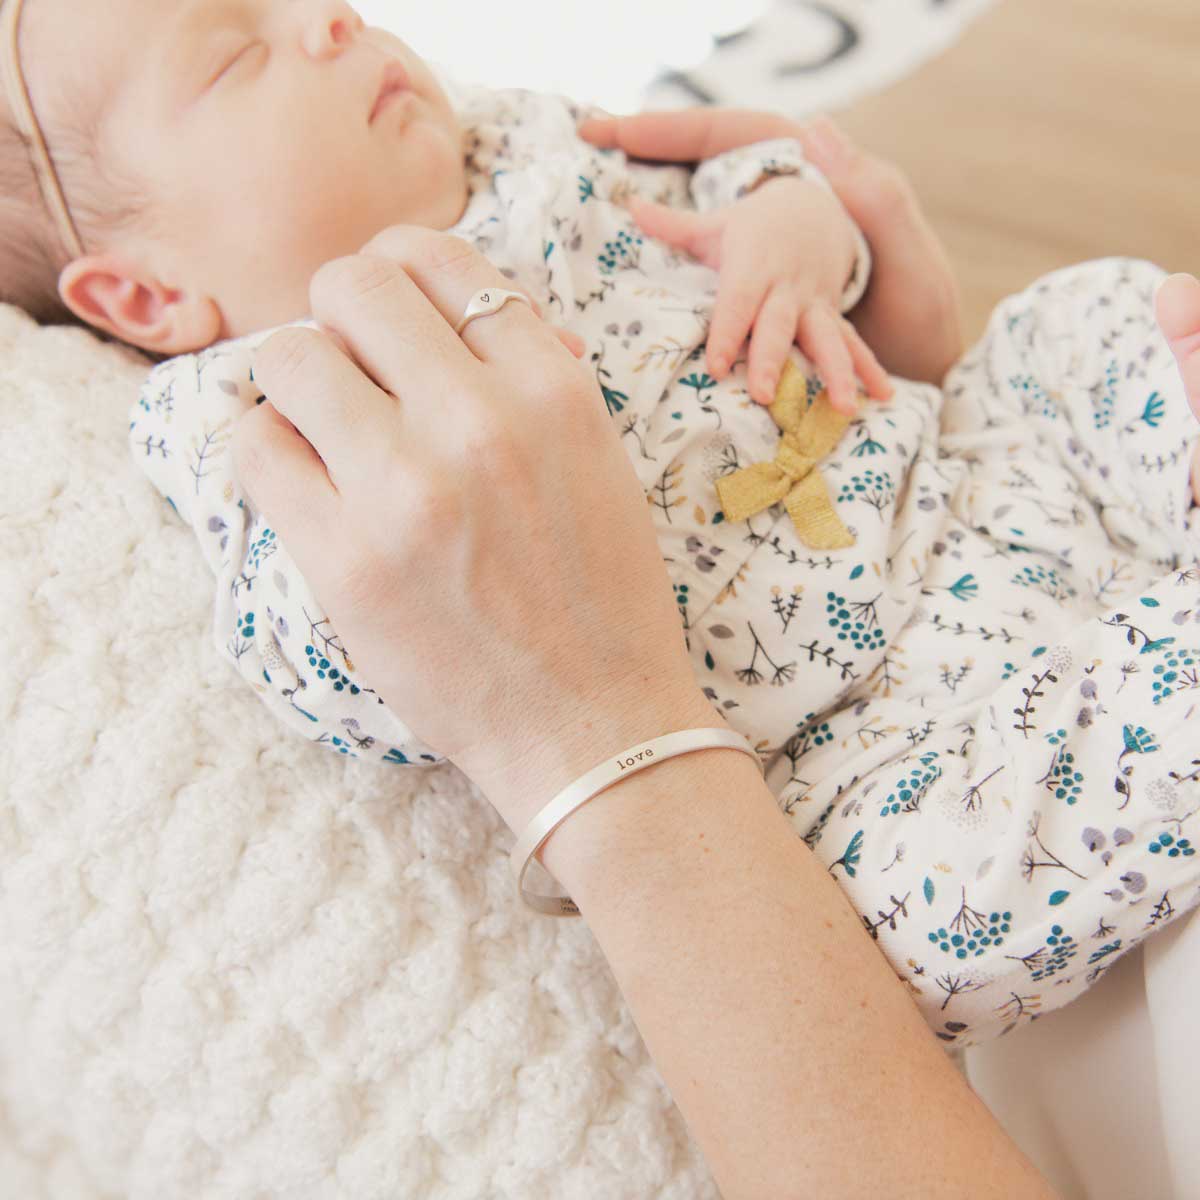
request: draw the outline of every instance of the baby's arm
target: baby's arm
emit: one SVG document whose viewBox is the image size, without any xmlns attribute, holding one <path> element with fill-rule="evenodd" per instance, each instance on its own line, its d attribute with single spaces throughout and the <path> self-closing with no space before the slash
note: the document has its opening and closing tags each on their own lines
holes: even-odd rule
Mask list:
<svg viewBox="0 0 1200 1200">
<path fill-rule="evenodd" d="M 887 400 L 893 391 L 889 379 L 851 325 L 839 316 L 858 302 L 867 279 L 869 256 L 864 238 L 818 171 L 806 164 L 795 140 L 781 139 L 731 150 L 700 163 L 690 183 L 695 210 L 674 209 L 633 197 L 627 203 L 641 231 L 684 250 L 720 273 L 708 336 L 707 371 L 721 381 L 740 357 L 742 345 L 749 335 L 748 376 L 750 395 L 764 406 L 773 402 L 780 373 L 793 343 L 798 343 L 822 379 L 836 410 L 852 414 L 856 407 L 856 374 L 869 396 Z"/>
<path fill-rule="evenodd" d="M 356 670 L 351 655 L 272 523 L 249 495 L 233 461 L 232 444 L 235 425 L 265 397 L 254 379 L 253 351 L 283 326 L 277 326 L 161 362 L 150 372 L 130 413 L 129 443 L 135 460 L 184 523 L 191 527 L 215 580 L 211 633 L 214 648 L 285 727 L 339 755 L 368 758 L 390 764 L 432 764 L 443 760 L 390 711 Z M 286 324 L 317 329 L 317 321 L 305 319 Z"/>
</svg>

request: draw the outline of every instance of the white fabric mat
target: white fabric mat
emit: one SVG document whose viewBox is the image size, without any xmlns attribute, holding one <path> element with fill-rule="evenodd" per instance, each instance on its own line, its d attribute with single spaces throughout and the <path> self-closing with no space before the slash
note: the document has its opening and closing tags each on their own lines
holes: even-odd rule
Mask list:
<svg viewBox="0 0 1200 1200">
<path fill-rule="evenodd" d="M 519 903 L 506 862 L 513 835 L 454 767 L 385 769 L 348 760 L 286 732 L 211 647 L 212 580 L 191 534 L 128 459 L 125 414 L 145 367 L 139 355 L 69 327 L 40 328 L 15 308 L 0 305 L 0 571 L 4 801 L 0 809 L 0 1196 L 3 1200 L 409 1198 L 715 1197 L 715 1191 L 584 922 L 543 919 Z"/>
</svg>

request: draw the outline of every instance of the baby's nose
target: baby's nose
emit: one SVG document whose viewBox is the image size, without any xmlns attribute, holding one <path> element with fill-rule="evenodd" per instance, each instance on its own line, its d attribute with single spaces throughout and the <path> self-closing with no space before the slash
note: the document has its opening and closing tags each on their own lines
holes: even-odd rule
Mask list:
<svg viewBox="0 0 1200 1200">
<path fill-rule="evenodd" d="M 365 27 L 365 23 L 356 11 L 342 0 L 313 0 L 305 14 L 304 42 L 307 53 L 313 58 L 322 58 L 337 52 L 352 42 Z"/>
</svg>

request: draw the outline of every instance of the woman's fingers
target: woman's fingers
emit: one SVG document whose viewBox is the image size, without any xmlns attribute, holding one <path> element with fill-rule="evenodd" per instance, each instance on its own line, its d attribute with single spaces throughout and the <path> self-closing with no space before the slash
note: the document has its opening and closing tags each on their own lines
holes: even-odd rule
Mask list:
<svg viewBox="0 0 1200 1200">
<path fill-rule="evenodd" d="M 769 292 L 754 322 L 748 362 L 748 383 L 751 396 L 757 403 L 767 406 L 773 403 L 782 368 L 794 339 L 800 308 L 800 301 L 793 292 L 777 285 Z"/>
<path fill-rule="evenodd" d="M 479 364 L 438 307 L 402 263 L 380 251 L 337 258 L 321 266 L 311 278 L 310 295 L 312 314 L 320 324 L 337 332 L 357 362 L 381 388 L 397 397 L 405 392 L 428 397 L 442 395 L 447 374 L 468 376 Z M 459 312 L 469 298 L 471 282 L 461 278 L 454 287 L 464 298 Z M 328 403 L 337 409 L 344 402 L 333 396 Z M 314 443 L 323 454 L 324 446 Z"/>
<path fill-rule="evenodd" d="M 797 122 L 780 114 L 744 109 L 699 107 L 683 110 L 652 111 L 628 116 L 592 116 L 579 127 L 579 135 L 591 143 L 604 148 L 616 147 L 635 157 L 671 161 L 699 161 L 731 148 L 758 141 L 795 135 Z"/>
<path fill-rule="evenodd" d="M 847 137 L 835 122 L 822 114 L 800 127 L 797 134 L 806 154 L 824 174 L 844 207 L 863 232 L 874 253 L 876 274 L 881 271 L 879 258 L 892 256 L 897 248 L 916 243 L 924 257 L 941 248 L 919 205 L 913 188 L 903 173 L 890 164 L 866 153 Z"/>
<path fill-rule="evenodd" d="M 804 352 L 812 361 L 823 381 L 831 403 L 836 410 L 849 415 L 857 412 L 857 388 L 851 356 L 846 344 L 839 321 L 831 309 L 821 303 L 813 303 L 801 314 L 796 331 L 796 339 Z"/>
<path fill-rule="evenodd" d="M 882 226 L 889 227 L 899 221 L 910 227 L 922 219 L 911 188 L 902 173 L 884 162 L 865 153 L 828 116 L 820 115 L 798 127 L 797 134 L 806 154 L 835 186 L 838 197 L 870 241 Z"/>
<path fill-rule="evenodd" d="M 568 329 L 564 329 L 557 325 L 549 325 L 550 330 L 577 359 L 582 359 L 587 352 L 587 344 L 580 335 L 574 334 Z M 335 346 L 340 347 L 347 358 L 353 358 L 350 349 L 336 330 L 322 329 L 323 334 L 334 342 Z M 541 305 L 523 288 L 513 288 L 523 295 L 529 296 L 529 303 L 537 317 L 542 317 Z"/>
<path fill-rule="evenodd" d="M 378 235 L 358 254 L 327 263 L 315 273 L 310 288 L 313 317 L 340 336 L 352 358 L 385 392 L 408 402 L 405 420 L 419 419 L 424 409 L 435 408 L 440 432 L 431 437 L 456 437 L 455 429 L 481 417 L 462 410 L 473 398 L 485 395 L 483 365 L 528 372 L 533 364 L 551 364 L 564 346 L 578 358 L 583 351 L 572 335 L 552 330 L 526 303 L 507 302 L 496 312 L 471 320 L 459 334 L 454 331 L 473 296 L 497 288 L 516 291 L 498 269 L 462 238 L 415 226 L 394 226 Z M 341 393 L 301 386 L 294 394 L 272 394 L 266 381 L 267 394 L 312 443 L 337 479 L 331 459 L 339 454 L 334 443 L 351 440 L 347 430 L 359 430 L 356 441 L 363 442 L 364 411 L 371 403 L 352 387 Z M 459 407 L 463 420 L 443 420 L 449 398 Z M 346 454 L 361 463 L 367 451 L 350 449 Z M 383 429 L 384 421 L 378 417 L 366 429 Z M 388 441 L 375 435 L 385 453 Z"/>
<path fill-rule="evenodd" d="M 959 289 L 946 251 L 923 213 L 911 184 L 896 167 L 859 149 L 830 119 L 822 115 L 800 126 L 797 134 L 808 158 L 819 168 L 870 244 L 873 258 L 872 278 L 866 295 L 854 311 L 854 324 L 883 364 L 895 374 L 939 384 L 964 347 Z"/>
<path fill-rule="evenodd" d="M 576 356 L 583 351 L 572 334 L 552 330 L 524 303 L 507 303 L 496 313 L 472 321 L 460 335 L 453 331 L 469 301 L 478 291 L 507 286 L 508 280 L 467 242 L 453 236 L 413 226 L 397 226 L 373 239 L 366 252 L 328 262 L 315 273 L 310 288 L 313 316 L 335 336 L 344 350 L 319 331 L 294 326 L 276 333 L 254 352 L 254 376 L 273 405 L 310 444 L 324 463 L 335 489 L 370 470 L 376 453 L 386 453 L 393 440 L 384 432 L 395 427 L 395 396 L 405 401 L 405 421 L 417 420 L 425 409 L 434 407 L 442 436 L 453 437 L 461 421 L 444 421 L 444 407 L 451 396 L 464 420 L 479 419 L 462 408 L 486 393 L 479 356 L 497 352 L 505 364 L 532 371 L 540 361 L 549 365 L 565 345 Z"/>
<path fill-rule="evenodd" d="M 254 378 L 268 398 L 242 416 L 233 428 L 232 451 L 239 478 L 259 509 L 270 514 L 286 544 L 311 545 L 335 524 L 327 517 L 342 486 L 363 473 L 360 437 L 347 438 L 345 429 L 377 428 L 395 402 L 368 380 L 332 340 L 317 330 L 290 326 L 275 333 L 254 351 Z"/>
<path fill-rule="evenodd" d="M 464 238 L 414 225 L 396 225 L 384 230 L 365 245 L 361 254 L 386 259 L 403 271 L 442 319 L 435 343 L 421 346 L 425 354 L 435 353 L 449 338 L 469 349 L 478 361 L 507 364 L 545 352 L 552 343 L 547 326 L 529 304 L 508 301 L 497 313 L 474 319 L 457 335 L 454 331 L 475 293 L 491 288 L 522 292 Z M 396 337 L 399 314 L 386 305 L 372 304 L 371 326 L 385 330 L 378 347 L 381 352 Z M 440 364 L 429 373 L 429 395 L 441 394 L 432 381 L 445 375 Z M 355 328 L 367 328 L 368 321 L 355 319 Z M 314 290 L 313 301 L 315 307 L 319 302 Z M 424 321 L 419 332 L 425 333 Z"/>
<path fill-rule="evenodd" d="M 591 117 L 578 128 L 581 136 L 597 146 L 620 148 L 634 157 L 674 161 L 697 161 L 731 148 L 777 137 L 798 137 L 808 158 L 820 168 L 872 247 L 874 265 L 870 289 L 855 311 L 854 322 L 884 364 L 898 375 L 938 383 L 964 348 L 959 290 L 946 251 L 926 218 L 907 179 L 889 163 L 864 153 L 825 115 L 802 123 L 777 113 L 739 109 L 694 108 L 615 117 L 606 115 Z"/>
<path fill-rule="evenodd" d="M 300 557 L 318 559 L 339 525 L 337 488 L 331 482 L 324 462 L 310 444 L 268 400 L 242 415 L 233 426 L 230 450 L 238 479 L 256 510 L 265 514 L 284 543 Z"/>
</svg>

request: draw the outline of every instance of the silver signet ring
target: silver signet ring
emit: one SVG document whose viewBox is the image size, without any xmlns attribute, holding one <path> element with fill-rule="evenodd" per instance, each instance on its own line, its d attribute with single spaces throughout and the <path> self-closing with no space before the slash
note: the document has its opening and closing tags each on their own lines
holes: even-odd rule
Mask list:
<svg viewBox="0 0 1200 1200">
<path fill-rule="evenodd" d="M 522 292 L 498 288 L 488 288 L 477 292 L 466 306 L 463 315 L 455 329 L 456 334 L 461 334 L 466 325 L 478 317 L 490 315 L 498 311 L 510 300 L 518 300 L 532 307 L 528 298 Z"/>
</svg>

